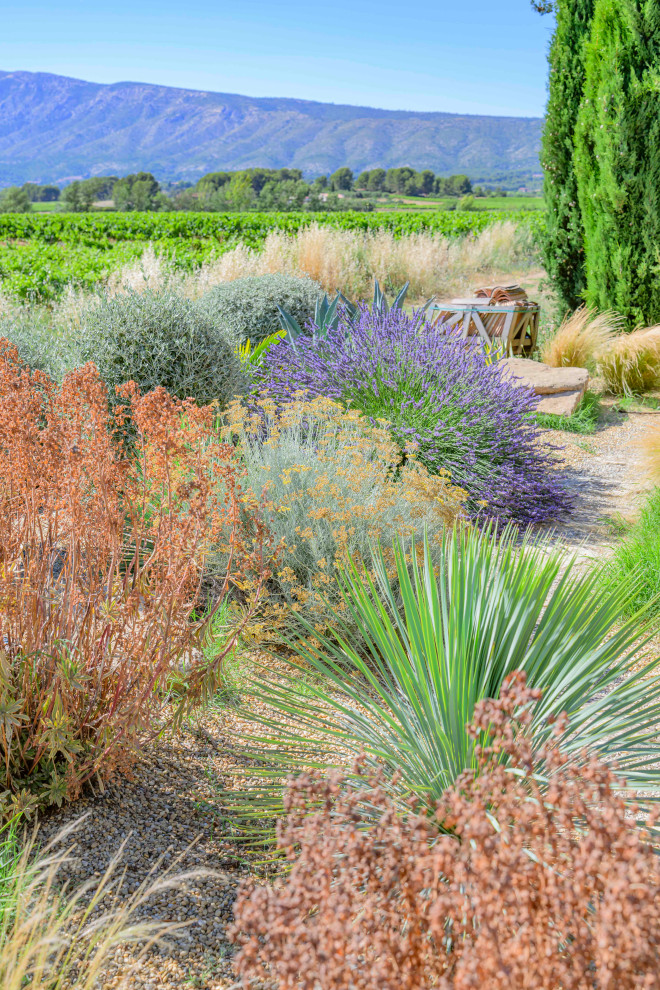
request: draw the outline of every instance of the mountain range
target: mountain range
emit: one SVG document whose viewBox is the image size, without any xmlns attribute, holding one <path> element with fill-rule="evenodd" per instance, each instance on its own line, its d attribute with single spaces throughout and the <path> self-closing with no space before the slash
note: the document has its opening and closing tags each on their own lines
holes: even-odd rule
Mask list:
<svg viewBox="0 0 660 990">
<path fill-rule="evenodd" d="M 367 168 L 408 165 L 418 169 L 428 168 L 439 174 L 465 173 L 477 181 L 506 176 L 522 183 L 538 171 L 542 119 L 385 110 L 284 98 L 258 98 L 133 82 L 99 84 L 47 73 L 0 71 L 0 186 L 31 181 L 61 183 L 94 175 L 123 174 L 140 170 L 152 171 L 159 179 L 193 181 L 208 171 L 251 167 L 298 167 L 310 178 L 347 164 L 356 173 Z"/>
</svg>

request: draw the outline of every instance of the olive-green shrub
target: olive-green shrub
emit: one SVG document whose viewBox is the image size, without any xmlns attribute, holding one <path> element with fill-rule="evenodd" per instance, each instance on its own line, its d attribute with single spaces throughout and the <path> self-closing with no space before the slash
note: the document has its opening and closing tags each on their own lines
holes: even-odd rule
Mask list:
<svg viewBox="0 0 660 990">
<path fill-rule="evenodd" d="M 236 351 L 236 340 L 206 313 L 202 312 L 193 302 L 170 291 L 137 293 L 132 291 L 125 294 L 105 298 L 97 305 L 90 307 L 82 317 L 80 333 L 80 356 L 83 361 L 93 361 L 107 385 L 112 400 L 115 394 L 115 386 L 133 379 L 144 394 L 160 385 L 181 399 L 190 397 L 203 404 L 217 400 L 222 407 L 245 390 L 246 378 Z"/>
<path fill-rule="evenodd" d="M 294 317 L 301 326 L 314 317 L 316 301 L 323 291 L 320 285 L 308 277 L 298 277 L 282 273 L 275 273 L 238 279 L 216 286 L 204 295 L 197 305 L 200 311 L 243 341 L 250 339 L 252 343 L 256 343 L 281 329 L 278 313 L 278 306 Z"/>
</svg>

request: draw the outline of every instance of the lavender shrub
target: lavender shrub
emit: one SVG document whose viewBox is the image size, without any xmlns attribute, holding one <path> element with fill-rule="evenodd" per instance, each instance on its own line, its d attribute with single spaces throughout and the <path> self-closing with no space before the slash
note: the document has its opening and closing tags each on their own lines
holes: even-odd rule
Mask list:
<svg viewBox="0 0 660 990">
<path fill-rule="evenodd" d="M 432 473 L 449 470 L 452 482 L 468 491 L 473 512 L 525 524 L 545 520 L 568 508 L 569 498 L 562 477 L 537 442 L 539 433 L 533 416 L 537 400 L 532 390 L 511 385 L 496 364 L 489 364 L 480 346 L 469 346 L 423 320 L 423 314 L 391 310 L 388 314 L 372 313 L 365 306 L 349 328 L 344 319 L 324 339 L 301 337 L 294 347 L 284 340 L 270 350 L 257 374 L 257 386 L 276 399 L 290 399 L 295 392 L 306 391 L 311 397 L 323 395 L 359 410 L 374 421 L 386 419 L 403 455 L 413 446 L 421 463 Z"/>
</svg>

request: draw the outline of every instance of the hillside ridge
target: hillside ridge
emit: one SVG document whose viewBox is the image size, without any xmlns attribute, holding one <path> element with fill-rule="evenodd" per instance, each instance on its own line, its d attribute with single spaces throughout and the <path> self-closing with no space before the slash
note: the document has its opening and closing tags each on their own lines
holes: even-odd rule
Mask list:
<svg viewBox="0 0 660 990">
<path fill-rule="evenodd" d="M 160 178 L 195 180 L 207 171 L 255 166 L 300 168 L 309 178 L 347 164 L 356 173 L 366 168 L 408 165 L 442 174 L 465 172 L 475 180 L 510 173 L 523 179 L 539 170 L 540 118 L 496 117 L 425 111 L 393 110 L 275 97 L 254 97 L 128 81 L 103 84 L 42 72 L 0 71 L 0 185 L 26 181 L 62 181 L 102 174 L 123 174 L 140 169 L 152 171 Z"/>
</svg>

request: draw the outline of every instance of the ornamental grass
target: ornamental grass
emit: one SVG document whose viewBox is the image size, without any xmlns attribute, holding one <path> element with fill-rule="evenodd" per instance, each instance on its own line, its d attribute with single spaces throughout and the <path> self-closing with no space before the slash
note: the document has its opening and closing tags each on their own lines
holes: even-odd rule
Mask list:
<svg viewBox="0 0 660 990">
<path fill-rule="evenodd" d="M 614 394 L 621 395 L 638 394 L 660 386 L 660 327 L 656 326 L 620 335 L 613 339 L 610 343 L 599 355 L 597 365 L 597 372 L 604 380 L 607 390 Z"/>
<path fill-rule="evenodd" d="M 168 678 L 184 664 L 187 669 L 186 706 L 200 701 L 212 690 L 226 650 L 211 665 L 195 659 L 195 650 L 224 595 L 247 572 L 258 575 L 252 584 L 257 598 L 266 573 L 267 540 L 255 506 L 237 493 L 241 469 L 233 448 L 219 440 L 213 428 L 214 409 L 175 399 L 160 387 L 142 397 L 131 383 L 122 390 L 124 404 L 110 413 L 107 392 L 93 364 L 67 374 L 60 389 L 45 373 L 26 369 L 7 340 L 0 343 L 0 784 L 0 812 L 10 815 L 77 796 L 85 781 L 105 779 L 128 762 L 139 741 L 159 724 Z M 226 566 L 217 599 L 201 618 L 195 618 L 208 547 L 213 542 L 226 546 Z M 131 450 L 117 442 L 131 418 Z M 242 537 L 245 513 L 251 513 L 250 544 Z"/>
<path fill-rule="evenodd" d="M 240 243 L 200 266 L 198 270 L 186 275 L 175 273 L 171 261 L 147 247 L 139 261 L 131 261 L 108 278 L 109 292 L 137 291 L 179 288 L 187 297 L 196 298 L 215 286 L 242 278 L 278 273 L 296 276 L 306 275 L 318 282 L 326 293 L 342 291 L 352 298 L 369 298 L 373 292 L 374 279 L 389 290 L 410 281 L 410 298 L 420 299 L 435 294 L 449 295 L 468 290 L 476 282 L 510 278 L 512 272 L 532 267 L 537 252 L 532 233 L 526 226 L 507 221 L 490 225 L 476 235 L 449 237 L 427 232 L 394 236 L 388 231 L 349 231 L 313 223 L 291 234 L 280 231 L 270 231 L 259 249 Z"/>
<path fill-rule="evenodd" d="M 122 971 L 111 980 L 116 990 L 128 990 L 135 985 L 135 978 L 146 952 L 180 926 L 160 920 L 144 921 L 145 906 L 165 890 L 183 885 L 194 874 L 174 874 L 163 868 L 157 878 L 154 870 L 148 879 L 129 895 L 122 891 L 124 876 L 122 861 L 126 843 L 122 845 L 103 872 L 92 881 L 78 886 L 62 883 L 62 873 L 75 854 L 70 842 L 74 825 L 62 830 L 46 847 L 39 849 L 36 832 L 20 843 L 16 827 L 0 832 L 0 986 L 5 990 L 97 990 L 105 985 L 109 968 Z M 116 951 L 131 946 L 132 963 L 121 964 Z"/>
<path fill-rule="evenodd" d="M 592 367 L 601 352 L 606 351 L 615 336 L 623 330 L 625 322 L 621 317 L 610 311 L 600 313 L 595 309 L 582 306 L 564 320 L 553 337 L 546 341 L 541 351 L 541 361 L 553 367 Z"/>
</svg>

